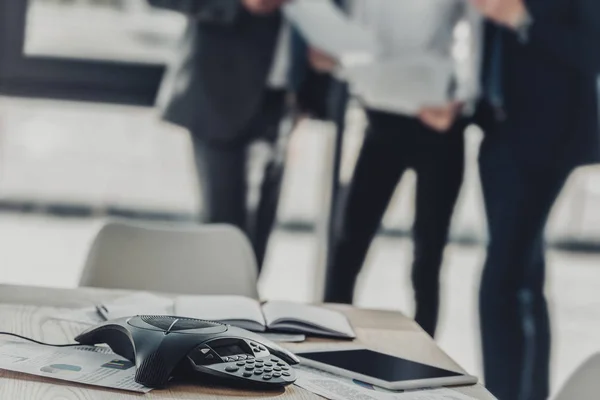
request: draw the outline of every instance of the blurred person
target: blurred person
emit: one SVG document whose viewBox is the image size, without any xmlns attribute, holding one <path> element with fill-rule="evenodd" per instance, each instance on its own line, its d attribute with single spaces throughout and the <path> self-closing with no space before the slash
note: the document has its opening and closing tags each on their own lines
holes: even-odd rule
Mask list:
<svg viewBox="0 0 600 400">
<path fill-rule="evenodd" d="M 480 171 L 490 239 L 480 290 L 480 313 L 486 387 L 501 400 L 541 400 L 549 397 L 550 329 L 548 310 L 544 292 L 545 278 L 544 230 L 553 205 L 570 173 L 580 165 L 600 162 L 600 143 L 598 127 L 597 77 L 600 73 L 600 0 L 471 0 L 489 20 L 485 27 L 484 98 L 475 117 L 485 132 L 480 155 Z"/>
<path fill-rule="evenodd" d="M 290 29 L 283 21 L 279 8 L 288 0 L 149 0 L 152 5 L 172 9 L 186 13 L 190 19 L 178 60 L 167 72 L 159 98 L 164 110 L 164 118 L 168 121 L 187 128 L 191 134 L 201 186 L 205 216 L 208 223 L 228 223 L 239 227 L 247 233 L 252 242 L 259 266 L 263 264 L 268 240 L 275 218 L 281 183 L 285 153 L 282 138 L 286 133 L 282 127 L 289 110 L 287 91 L 291 60 L 291 48 Z M 263 168 L 259 199 L 254 213 L 248 213 L 248 179 L 249 149 L 255 143 L 263 143 L 268 160 Z"/>
<path fill-rule="evenodd" d="M 449 74 L 454 80 L 448 105 L 439 107 L 424 107 L 414 98 L 415 108 L 422 107 L 418 115 L 409 115 L 387 109 L 367 106 L 366 110 L 369 124 L 343 207 L 340 224 L 329 253 L 324 301 L 339 303 L 353 303 L 355 284 L 371 244 L 394 192 L 404 172 L 411 167 L 416 172 L 417 184 L 413 233 L 414 251 L 412 277 L 416 306 L 416 321 L 433 337 L 435 333 L 438 319 L 440 270 L 452 215 L 462 182 L 464 169 L 464 131 L 468 122 L 468 109 L 472 109 L 478 94 L 481 16 L 464 0 L 424 0 L 406 1 L 368 0 L 354 2 L 353 16 L 377 33 L 380 42 L 384 44 L 385 58 L 393 60 L 406 60 L 432 54 L 431 62 L 438 60 L 448 61 Z M 471 54 L 466 64 L 455 60 L 452 53 L 455 28 L 460 21 L 468 21 L 471 27 Z M 315 49 L 310 56 L 316 68 L 331 68 L 332 59 Z M 467 69 L 466 73 L 458 74 L 459 65 Z"/>
</svg>

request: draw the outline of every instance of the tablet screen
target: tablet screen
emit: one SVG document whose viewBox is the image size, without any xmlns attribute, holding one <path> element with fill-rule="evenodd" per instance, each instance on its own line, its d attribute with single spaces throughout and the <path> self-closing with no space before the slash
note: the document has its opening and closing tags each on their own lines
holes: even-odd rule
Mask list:
<svg viewBox="0 0 600 400">
<path fill-rule="evenodd" d="M 358 349 L 356 350 L 333 351 L 306 353 L 297 354 L 301 357 L 317 362 L 389 382 L 393 382 L 439 378 L 444 378 L 462 376 L 462 374 L 411 361 L 385 354 L 369 350 Z"/>
</svg>

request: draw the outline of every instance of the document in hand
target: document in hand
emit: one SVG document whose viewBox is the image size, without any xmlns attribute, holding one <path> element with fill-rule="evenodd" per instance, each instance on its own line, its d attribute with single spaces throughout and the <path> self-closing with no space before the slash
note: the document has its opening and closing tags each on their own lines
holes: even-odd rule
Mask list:
<svg viewBox="0 0 600 400">
<path fill-rule="evenodd" d="M 428 55 L 415 55 L 399 60 L 388 60 L 347 68 L 342 72 L 343 78 L 349 82 L 350 91 L 368 108 L 378 110 L 407 115 L 416 115 L 423 106 L 442 106 L 447 104 L 451 96 L 450 90 L 454 69 L 447 59 Z"/>
<path fill-rule="evenodd" d="M 315 0 L 294 0 L 285 5 L 283 11 L 287 20 L 297 28 L 310 45 L 330 55 L 339 62 L 339 69 L 334 73 L 340 78 L 348 82 L 351 94 L 358 98 L 364 106 L 372 109 L 407 115 L 416 115 L 424 106 L 442 106 L 448 103 L 450 96 L 450 86 L 454 72 L 454 65 L 446 58 L 421 53 L 417 54 L 408 54 L 397 60 L 385 56 L 386 51 L 376 32 L 354 20 L 337 7 L 331 1 Z"/>
<path fill-rule="evenodd" d="M 277 332 L 300 333 L 337 338 L 350 339 L 355 338 L 355 334 L 346 316 L 339 312 L 322 307 L 288 302 L 272 301 L 261 305 L 257 300 L 239 296 L 214 296 L 186 296 L 178 297 L 175 302 L 175 312 L 180 316 L 219 321 L 250 330 L 260 332 Z"/>
<path fill-rule="evenodd" d="M 375 33 L 350 19 L 337 7 L 331 1 L 315 0 L 294 0 L 286 4 L 283 8 L 283 12 L 287 20 L 298 29 L 310 45 L 328 54 L 338 60 L 343 67 L 371 62 L 378 57 L 382 50 Z"/>
</svg>

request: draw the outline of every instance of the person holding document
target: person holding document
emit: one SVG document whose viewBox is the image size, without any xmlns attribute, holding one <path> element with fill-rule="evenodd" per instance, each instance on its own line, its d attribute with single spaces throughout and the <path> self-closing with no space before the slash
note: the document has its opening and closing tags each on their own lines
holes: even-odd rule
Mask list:
<svg viewBox="0 0 600 400">
<path fill-rule="evenodd" d="M 597 80 L 600 73 L 600 0 L 471 0 L 489 20 L 485 28 L 484 98 L 475 117 L 485 133 L 480 155 L 480 171 L 490 238 L 480 291 L 480 313 L 486 387 L 500 400 L 545 400 L 549 397 L 550 339 L 550 324 L 545 292 L 544 230 L 553 205 L 570 173 L 580 165 L 600 162 L 600 138 L 598 122 L 598 93 Z"/>
<path fill-rule="evenodd" d="M 416 320 L 431 336 L 435 334 L 438 316 L 440 270 L 451 218 L 463 178 L 464 162 L 464 131 L 468 122 L 468 116 L 478 95 L 480 51 L 480 15 L 464 0 L 417 0 L 409 1 L 368 0 L 353 2 L 352 17 L 376 33 L 384 53 L 373 64 L 347 68 L 345 72 L 352 90 L 366 108 L 369 125 L 342 213 L 341 228 L 330 250 L 325 295 L 326 302 L 349 303 L 353 301 L 355 283 L 370 245 L 400 178 L 407 169 L 413 168 L 417 175 L 416 211 L 413 234 L 414 254 L 412 277 L 416 303 Z M 455 27 L 463 20 L 470 25 L 470 54 L 467 59 L 457 60 L 453 57 Z M 316 66 L 327 67 L 327 56 L 314 49 L 310 56 Z"/>
</svg>

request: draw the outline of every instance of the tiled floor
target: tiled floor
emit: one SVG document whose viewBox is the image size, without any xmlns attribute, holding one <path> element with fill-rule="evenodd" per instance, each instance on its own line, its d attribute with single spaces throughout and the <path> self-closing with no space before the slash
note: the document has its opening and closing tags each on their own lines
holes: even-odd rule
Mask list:
<svg viewBox="0 0 600 400">
<path fill-rule="evenodd" d="M 90 206 L 100 211 L 110 207 L 192 215 L 198 212 L 201 204 L 187 132 L 159 121 L 154 111 L 143 108 L 83 103 L 17 99 L 0 97 L 0 201 L 65 204 L 79 206 Z M 279 215 L 281 220 L 311 222 L 321 218 L 323 191 L 327 183 L 327 171 L 331 161 L 332 128 L 326 124 L 307 122 L 294 135 L 290 144 L 287 172 Z M 583 240 L 600 243 L 600 212 L 599 167 L 591 167 L 579 171 L 571 178 L 555 212 L 549 228 L 549 236 L 553 239 Z M 476 128 L 467 133 L 467 165 L 464 184 L 452 229 L 458 235 L 484 237 L 484 224 L 476 161 L 481 134 Z M 415 176 L 410 172 L 403 178 L 384 221 L 386 228 L 409 229 L 412 218 Z M 359 111 L 349 114 L 349 128 L 345 136 L 345 148 L 342 166 L 342 177 L 345 182 L 350 178 L 357 152 L 360 147 L 365 120 Z"/>
</svg>

